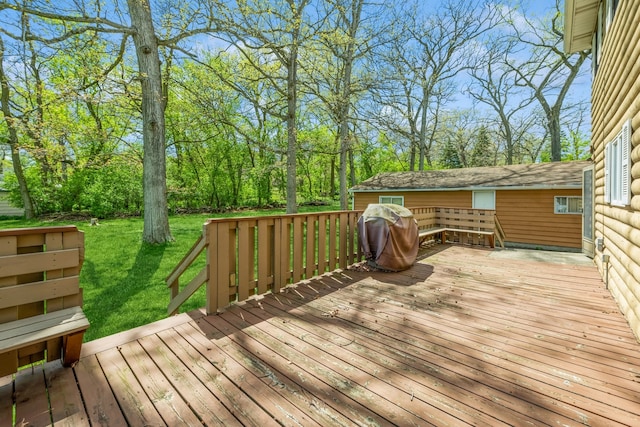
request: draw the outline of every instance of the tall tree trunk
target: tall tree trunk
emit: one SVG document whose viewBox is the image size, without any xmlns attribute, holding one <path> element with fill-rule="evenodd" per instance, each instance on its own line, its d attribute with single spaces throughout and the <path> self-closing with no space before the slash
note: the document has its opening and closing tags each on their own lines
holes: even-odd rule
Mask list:
<svg viewBox="0 0 640 427">
<path fill-rule="evenodd" d="M 160 61 L 157 41 L 153 25 L 150 6 L 147 0 L 127 0 L 132 25 L 135 30 L 133 36 L 138 62 L 139 74 L 142 90 L 143 146 L 144 151 L 143 166 L 144 218 L 143 241 L 149 243 L 163 243 L 173 240 L 169 227 L 166 188 L 165 118 L 164 109 L 166 101 L 163 95 L 163 90 Z"/>
<path fill-rule="evenodd" d="M 17 143 L 17 135 L 14 129 L 10 129 L 10 140 L 15 140 L 15 142 L 10 144 L 13 169 L 16 176 L 22 201 L 23 203 L 26 219 L 32 219 L 36 217 L 36 215 L 33 203 L 27 184 L 25 176 L 23 171 Z"/>
<path fill-rule="evenodd" d="M 354 155 L 354 150 L 350 149 L 348 153 L 349 160 L 350 174 L 350 186 L 354 186 L 357 184 L 356 179 L 356 171 Z"/>
<path fill-rule="evenodd" d="M 423 91 L 422 95 L 423 97 L 420 108 L 421 108 L 421 120 L 419 138 L 419 160 L 418 171 L 424 171 L 424 165 L 426 145 L 427 114 L 427 107 L 429 104 L 430 94 L 427 88 L 423 86 Z"/>
<path fill-rule="evenodd" d="M 349 148 L 349 136 L 348 123 L 345 119 L 340 126 L 340 161 L 339 175 L 340 177 L 340 210 L 348 210 L 347 184 L 347 155 Z"/>
<path fill-rule="evenodd" d="M 331 199 L 333 200 L 336 191 L 335 178 L 335 173 L 336 167 L 335 156 L 331 155 L 330 166 L 330 185 L 329 194 Z"/>
<path fill-rule="evenodd" d="M 349 25 L 347 29 L 349 38 L 344 55 L 344 64 L 342 76 L 342 93 L 340 98 L 339 115 L 340 167 L 340 204 L 342 210 L 348 210 L 347 178 L 348 156 L 350 149 L 350 139 L 349 122 L 352 87 L 351 79 L 354 60 L 355 45 L 360 24 L 361 14 L 364 2 L 361 0 L 355 0 L 351 5 L 351 15 L 349 16 L 345 13 L 343 19 Z"/>
<path fill-rule="evenodd" d="M 506 165 L 513 165 L 514 153 L 514 146 L 513 135 L 510 122 L 508 117 L 501 110 L 499 113 L 501 121 L 502 126 L 505 134 L 505 142 L 507 146 L 506 159 Z"/>
<path fill-rule="evenodd" d="M 410 151 L 409 160 L 409 171 L 415 171 L 416 155 L 416 151 L 419 144 L 419 140 L 417 141 L 416 142 L 415 134 L 412 134 L 411 137 Z"/>
<path fill-rule="evenodd" d="M 0 37 L 0 90 L 1 88 L 0 105 L 8 130 L 9 136 L 8 141 L 11 151 L 12 162 L 25 212 L 25 218 L 30 219 L 35 218 L 35 211 L 33 203 L 22 167 L 19 151 L 19 140 L 16 128 L 16 118 L 13 116 L 10 105 L 10 90 L 3 64 L 4 58 L 4 43 Z"/>
<path fill-rule="evenodd" d="M 287 178 L 286 213 L 291 214 L 297 212 L 297 193 L 296 189 L 297 179 L 296 169 L 297 165 L 297 125 L 296 120 L 297 98 L 297 70 L 298 66 L 297 51 L 297 39 L 292 43 L 288 66 L 287 85 L 287 101 L 288 105 L 287 120 L 287 138 L 288 142 L 287 151 Z"/>
<path fill-rule="evenodd" d="M 562 160 L 561 139 L 562 138 L 559 112 L 552 114 L 547 116 L 548 124 L 548 129 L 551 141 L 551 162 L 558 162 Z"/>
</svg>

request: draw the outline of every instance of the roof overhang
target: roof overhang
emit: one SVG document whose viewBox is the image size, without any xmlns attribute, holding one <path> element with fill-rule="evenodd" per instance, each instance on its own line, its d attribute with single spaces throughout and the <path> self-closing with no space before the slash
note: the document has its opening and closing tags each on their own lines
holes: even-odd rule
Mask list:
<svg viewBox="0 0 640 427">
<path fill-rule="evenodd" d="M 590 49 L 592 44 L 592 38 L 593 34 L 596 30 L 598 11 L 600 0 L 565 0 L 564 50 L 568 53 L 572 53 Z"/>
<path fill-rule="evenodd" d="M 582 189 L 582 185 L 532 185 L 530 186 L 506 186 L 502 187 L 498 186 L 488 186 L 486 187 L 478 186 L 443 188 L 395 188 L 373 189 L 355 189 L 351 188 L 347 191 L 350 193 L 367 193 L 412 192 L 442 192 L 465 191 L 484 191 L 527 190 L 577 190 Z"/>
</svg>

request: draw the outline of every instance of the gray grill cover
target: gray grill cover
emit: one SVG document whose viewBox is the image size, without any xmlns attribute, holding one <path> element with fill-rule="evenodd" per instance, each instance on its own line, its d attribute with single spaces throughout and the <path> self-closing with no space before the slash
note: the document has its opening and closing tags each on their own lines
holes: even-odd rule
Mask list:
<svg viewBox="0 0 640 427">
<path fill-rule="evenodd" d="M 416 259 L 419 246 L 418 230 L 416 222 L 411 211 L 401 206 L 392 204 L 370 204 L 358 220 L 358 233 L 359 243 L 369 264 L 377 268 L 392 271 L 399 271 L 407 269 L 412 266 Z"/>
</svg>

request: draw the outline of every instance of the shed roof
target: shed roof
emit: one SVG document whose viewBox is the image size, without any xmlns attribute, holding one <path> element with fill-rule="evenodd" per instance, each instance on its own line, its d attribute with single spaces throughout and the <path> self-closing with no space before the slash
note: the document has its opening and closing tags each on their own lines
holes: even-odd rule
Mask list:
<svg viewBox="0 0 640 427">
<path fill-rule="evenodd" d="M 442 191 L 478 189 L 541 189 L 550 188 L 565 189 L 582 187 L 582 169 L 590 165 L 591 161 L 573 161 L 569 162 L 560 162 L 483 167 L 406 172 L 389 172 L 379 174 L 351 188 L 351 192 L 396 191 Z"/>
</svg>

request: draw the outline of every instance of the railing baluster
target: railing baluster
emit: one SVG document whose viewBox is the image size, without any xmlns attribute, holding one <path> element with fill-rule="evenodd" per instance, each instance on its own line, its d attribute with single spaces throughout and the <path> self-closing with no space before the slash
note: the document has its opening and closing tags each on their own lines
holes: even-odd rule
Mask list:
<svg viewBox="0 0 640 427">
<path fill-rule="evenodd" d="M 348 258 L 347 253 L 348 248 L 347 241 L 348 236 L 347 231 L 349 215 L 342 211 L 339 215 L 339 267 L 343 269 L 347 267 L 347 262 Z"/>
<path fill-rule="evenodd" d="M 253 293 L 249 288 L 254 276 L 253 260 L 254 258 L 254 225 L 250 226 L 249 221 L 240 221 L 238 225 L 238 288 L 237 294 L 239 302 L 248 299 L 249 295 Z"/>
<path fill-rule="evenodd" d="M 326 270 L 327 264 L 327 239 L 327 216 L 321 213 L 318 217 L 318 273 L 319 275 L 323 274 Z"/>
<path fill-rule="evenodd" d="M 316 261 L 316 249 L 317 245 L 316 226 L 316 215 L 308 215 L 306 218 L 306 245 L 305 278 L 308 279 L 312 278 L 315 274 L 317 264 Z"/>
<path fill-rule="evenodd" d="M 268 219 L 258 219 L 258 249 L 256 255 L 258 258 L 258 287 L 257 291 L 259 295 L 265 293 L 269 290 L 269 286 L 272 282 L 274 257 L 274 239 L 273 228 Z M 254 251 L 255 253 L 255 242 L 252 242 Z"/>
</svg>

